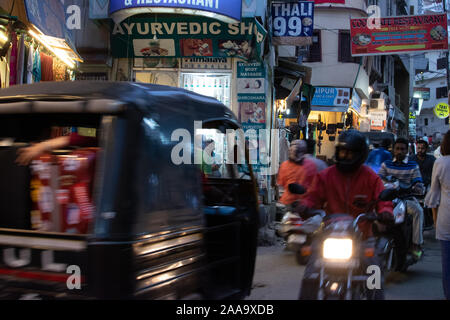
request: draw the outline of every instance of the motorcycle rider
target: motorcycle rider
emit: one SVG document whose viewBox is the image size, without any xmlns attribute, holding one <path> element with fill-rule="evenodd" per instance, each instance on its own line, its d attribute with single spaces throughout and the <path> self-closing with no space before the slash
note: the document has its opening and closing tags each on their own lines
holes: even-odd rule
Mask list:
<svg viewBox="0 0 450 320">
<path fill-rule="evenodd" d="M 425 187 L 429 186 L 431 183 L 432 171 L 434 163 L 436 159 L 434 156 L 426 154 L 429 147 L 428 143 L 424 140 L 419 140 L 417 144 L 417 153 L 409 158 L 418 164 Z"/>
<path fill-rule="evenodd" d="M 367 208 L 370 203 L 376 203 L 376 211 L 381 219 L 386 222 L 393 222 L 393 207 L 391 202 L 376 202 L 380 193 L 385 189 L 380 177 L 375 174 L 372 169 L 363 164 L 367 157 L 369 149 L 365 137 L 359 132 L 355 130 L 349 130 L 344 132 L 339 136 L 335 152 L 336 164 L 318 173 L 310 189 L 296 210 L 303 217 L 308 217 L 313 209 L 324 209 L 327 215 L 338 213 L 347 213 L 356 218 L 359 214 L 367 212 Z M 313 252 L 304 272 L 299 299 L 315 299 L 318 287 L 318 279 L 313 275 L 319 271 L 315 265 L 318 254 L 319 241 L 314 241 L 313 246 Z M 374 242 L 371 222 L 361 220 L 358 225 L 363 234 L 363 242 L 370 243 Z M 372 265 L 380 265 L 378 254 L 376 252 L 372 258 L 364 257 L 363 265 L 367 266 Z M 375 289 L 375 299 L 384 299 L 383 283 L 380 289 Z M 382 274 L 381 284 L 384 281 Z"/>
<path fill-rule="evenodd" d="M 433 155 L 426 154 L 429 148 L 428 142 L 424 140 L 419 140 L 417 144 L 417 153 L 410 157 L 412 161 L 416 161 L 418 163 L 423 181 L 426 190 L 428 190 L 431 184 L 431 181 L 433 166 L 436 159 Z M 424 213 L 424 227 L 429 227 L 433 225 L 432 213 L 430 208 L 423 207 Z"/>
<path fill-rule="evenodd" d="M 383 163 L 378 174 L 383 180 L 390 176 L 397 178 L 401 184 L 411 185 L 413 193 L 424 194 L 424 186 L 418 163 L 408 158 L 408 141 L 404 138 L 398 138 L 394 144 L 394 158 Z M 407 200 L 407 212 L 413 216 L 413 245 L 410 249 L 415 258 L 419 259 L 423 253 L 421 246 L 423 243 L 423 223 L 424 217 L 423 210 L 417 199 L 412 200 Z"/>
<path fill-rule="evenodd" d="M 280 200 L 280 202 L 287 206 L 287 210 L 291 209 L 293 203 L 300 199 L 304 196 L 293 194 L 288 190 L 288 185 L 292 183 L 297 183 L 308 189 L 312 182 L 317 172 L 316 164 L 310 159 L 306 157 L 307 149 L 307 143 L 303 140 L 293 140 L 289 148 L 289 160 L 283 162 L 280 167 L 277 180 L 277 184 L 285 190 Z"/>
<path fill-rule="evenodd" d="M 376 174 L 378 172 L 382 163 L 387 160 L 391 160 L 392 159 L 392 155 L 389 151 L 389 149 L 392 143 L 391 139 L 387 138 L 386 138 L 381 141 L 381 146 L 376 148 L 370 152 L 366 162 L 365 164 L 372 168 Z"/>
</svg>

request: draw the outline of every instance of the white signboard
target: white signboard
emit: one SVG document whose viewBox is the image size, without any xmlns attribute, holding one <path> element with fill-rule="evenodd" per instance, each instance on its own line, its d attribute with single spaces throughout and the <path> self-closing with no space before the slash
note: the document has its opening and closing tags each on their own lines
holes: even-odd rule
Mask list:
<svg viewBox="0 0 450 320">
<path fill-rule="evenodd" d="M 374 127 L 384 127 L 384 121 L 386 121 L 386 111 L 374 111 L 369 114 L 369 117 L 371 121 L 371 126 Z"/>
</svg>

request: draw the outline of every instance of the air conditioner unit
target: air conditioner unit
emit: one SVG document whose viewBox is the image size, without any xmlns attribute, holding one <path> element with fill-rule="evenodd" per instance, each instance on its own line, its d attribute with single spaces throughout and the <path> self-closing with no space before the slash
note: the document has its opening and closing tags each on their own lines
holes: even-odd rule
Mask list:
<svg viewBox="0 0 450 320">
<path fill-rule="evenodd" d="M 369 106 L 370 109 L 385 110 L 385 99 L 370 99 Z"/>
</svg>

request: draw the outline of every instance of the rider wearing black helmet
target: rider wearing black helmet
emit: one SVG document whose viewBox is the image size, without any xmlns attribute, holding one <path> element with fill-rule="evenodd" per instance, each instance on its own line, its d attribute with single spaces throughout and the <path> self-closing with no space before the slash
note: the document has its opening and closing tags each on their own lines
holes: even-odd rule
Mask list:
<svg viewBox="0 0 450 320">
<path fill-rule="evenodd" d="M 369 151 L 366 139 L 361 133 L 355 130 L 344 131 L 339 137 L 336 146 L 335 160 L 336 164 L 318 173 L 311 187 L 298 207 L 298 212 L 304 217 L 308 216 L 309 209 L 324 209 L 327 215 L 338 213 L 348 213 L 355 218 L 360 214 L 370 211 L 370 203 L 376 203 L 375 209 L 383 221 L 393 221 L 393 209 L 392 202 L 376 201 L 384 186 L 381 179 L 367 166 L 363 164 L 367 157 Z M 313 280 L 317 271 L 314 265 L 317 250 L 313 250 L 313 254 L 306 268 L 299 299 L 315 299 L 314 293 L 317 287 L 317 281 Z M 372 224 L 367 221 L 361 221 L 358 226 L 363 233 L 363 241 L 373 241 Z M 383 289 L 376 291 L 375 296 L 380 299 L 384 298 Z M 377 255 L 366 262 L 370 264 L 378 264 Z"/>
</svg>

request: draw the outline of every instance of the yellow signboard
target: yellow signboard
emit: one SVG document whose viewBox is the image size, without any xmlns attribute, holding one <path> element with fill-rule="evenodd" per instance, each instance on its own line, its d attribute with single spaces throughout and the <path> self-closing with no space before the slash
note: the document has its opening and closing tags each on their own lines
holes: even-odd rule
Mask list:
<svg viewBox="0 0 450 320">
<path fill-rule="evenodd" d="M 449 105 L 445 103 L 438 103 L 434 108 L 434 113 L 436 116 L 437 117 L 441 119 L 445 119 L 445 118 L 449 117 Z"/>
</svg>

